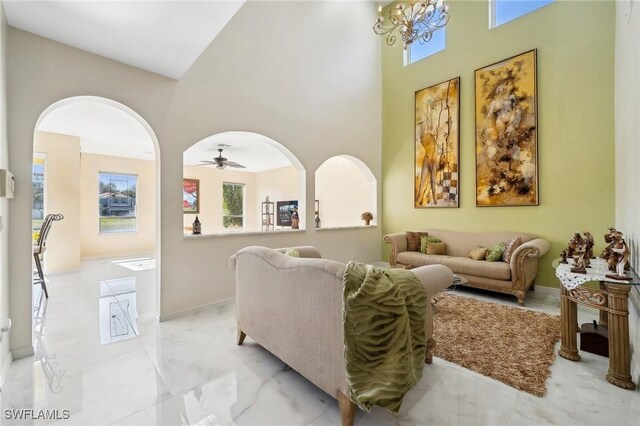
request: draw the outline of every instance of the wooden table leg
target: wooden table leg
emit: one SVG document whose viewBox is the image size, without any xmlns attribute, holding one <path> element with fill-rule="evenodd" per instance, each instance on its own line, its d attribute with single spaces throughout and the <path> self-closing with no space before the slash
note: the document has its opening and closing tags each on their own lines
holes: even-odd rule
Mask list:
<svg viewBox="0 0 640 426">
<path fill-rule="evenodd" d="M 635 389 L 635 384 L 632 380 L 630 373 L 630 357 L 629 330 L 628 307 L 628 295 L 632 286 L 607 283 L 605 284 L 608 294 L 609 311 L 608 315 L 609 349 L 609 369 L 606 378 L 610 383 L 625 389 Z"/>
<path fill-rule="evenodd" d="M 607 326 L 608 324 L 608 312 L 605 310 L 599 310 L 599 322 L 598 320 L 599 325 Z M 604 281 L 599 281 L 599 286 L 600 290 L 604 292 L 606 290 Z M 608 303 L 604 306 L 608 306 Z"/>
<path fill-rule="evenodd" d="M 577 345 L 577 303 L 568 298 L 569 294 L 567 289 L 562 286 L 561 293 L 561 347 L 557 354 L 564 358 L 573 361 L 579 361 L 581 358 L 578 352 Z"/>
</svg>

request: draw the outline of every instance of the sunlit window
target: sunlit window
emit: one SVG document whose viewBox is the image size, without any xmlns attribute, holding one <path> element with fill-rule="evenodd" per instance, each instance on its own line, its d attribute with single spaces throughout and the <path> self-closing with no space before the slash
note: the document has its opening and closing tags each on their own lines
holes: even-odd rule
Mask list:
<svg viewBox="0 0 640 426">
<path fill-rule="evenodd" d="M 245 185 L 240 183 L 229 183 L 225 182 L 223 185 L 223 228 L 244 228 L 244 209 Z"/>
<path fill-rule="evenodd" d="M 434 32 L 431 41 L 422 44 L 418 41 L 413 42 L 407 49 L 406 56 L 407 54 L 407 64 L 410 64 L 444 50 L 446 46 L 446 27 L 442 27 Z"/>
<path fill-rule="evenodd" d="M 555 0 L 489 0 L 490 4 L 490 28 L 493 28 L 520 17 L 545 6 L 553 2 Z"/>
<path fill-rule="evenodd" d="M 45 156 L 42 154 L 36 154 L 33 159 L 32 180 L 32 228 L 34 233 L 39 232 L 44 218 L 45 206 Z"/>
<path fill-rule="evenodd" d="M 99 219 L 100 233 L 116 233 L 137 232 L 136 206 L 137 190 L 137 175 L 109 173 L 99 173 Z"/>
</svg>

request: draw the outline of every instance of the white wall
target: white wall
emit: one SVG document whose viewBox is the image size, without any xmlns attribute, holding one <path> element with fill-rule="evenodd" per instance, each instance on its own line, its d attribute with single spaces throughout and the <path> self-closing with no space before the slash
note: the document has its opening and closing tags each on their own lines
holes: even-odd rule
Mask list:
<svg viewBox="0 0 640 426">
<path fill-rule="evenodd" d="M 319 202 L 321 227 L 361 226 L 365 224 L 361 217 L 362 213 L 366 211 L 372 212 L 374 216 L 372 223 L 376 223 L 378 218 L 372 195 L 372 187 L 375 183 L 370 182 L 364 172 L 353 162 L 342 157 L 333 157 L 325 162 L 315 173 L 315 188 L 316 198 Z"/>
<path fill-rule="evenodd" d="M 370 28 L 377 14 L 375 4 L 368 2 L 247 2 L 180 81 L 175 81 L 60 44 L 14 28 L 9 29 L 8 95 L 12 101 L 8 110 L 10 150 L 10 160 L 18 181 L 16 197 L 10 205 L 11 218 L 9 271 L 11 280 L 11 309 L 16 325 L 12 331 L 12 350 L 20 354 L 31 346 L 31 288 L 21 284 L 30 277 L 31 241 L 30 225 L 31 193 L 30 188 L 33 134 L 37 119 L 44 109 L 60 99 L 87 94 L 113 99 L 133 109 L 149 123 L 159 140 L 161 157 L 161 316 L 167 317 L 234 296 L 234 276 L 227 268 L 229 256 L 242 247 L 255 244 L 276 247 L 306 244 L 315 245 L 328 257 L 341 261 L 354 259 L 372 262 L 379 260 L 382 242 L 379 228 L 316 232 L 311 227 L 305 232 L 273 235 L 190 238 L 183 236 L 182 189 L 182 154 L 189 147 L 206 136 L 232 130 L 250 131 L 270 137 L 288 148 L 300 161 L 306 170 L 306 221 L 313 224 L 314 172 L 326 159 L 339 154 L 353 155 L 365 162 L 380 182 L 381 142 L 381 46 L 379 38 L 362 29 Z"/>
<path fill-rule="evenodd" d="M 0 169 L 9 169 L 8 141 L 7 136 L 7 75 L 6 71 L 7 57 L 7 24 L 2 3 L 0 0 Z M 0 321 L 9 317 L 9 246 L 8 242 L 9 214 L 9 201 L 0 197 L 0 317 Z M 9 334 L 3 334 L 0 349 L 0 390 L 2 389 L 3 381 L 11 363 L 10 344 Z"/>
<path fill-rule="evenodd" d="M 634 0 L 632 9 L 629 1 L 616 1 L 616 49 L 615 82 L 616 180 L 615 184 L 616 196 L 616 228 L 625 233 L 626 241 L 630 244 L 633 264 L 636 271 L 640 271 L 640 178 L 638 170 L 640 163 L 640 1 Z M 632 374 L 637 384 L 640 379 L 640 314 L 631 302 L 629 321 L 633 357 L 632 366 Z M 640 293 L 638 288 L 633 288 L 631 294 L 636 306 L 640 306 Z"/>
</svg>

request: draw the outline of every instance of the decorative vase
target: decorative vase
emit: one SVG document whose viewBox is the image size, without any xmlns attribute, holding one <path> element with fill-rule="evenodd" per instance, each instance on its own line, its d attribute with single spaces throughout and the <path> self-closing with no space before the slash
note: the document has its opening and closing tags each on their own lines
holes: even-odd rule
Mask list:
<svg viewBox="0 0 640 426">
<path fill-rule="evenodd" d="M 192 225 L 192 234 L 195 235 L 200 235 L 201 233 L 201 223 L 199 220 L 198 215 L 196 215 L 195 219 Z"/>
<path fill-rule="evenodd" d="M 370 220 L 365 220 L 365 225 L 368 226 L 370 225 Z"/>
</svg>

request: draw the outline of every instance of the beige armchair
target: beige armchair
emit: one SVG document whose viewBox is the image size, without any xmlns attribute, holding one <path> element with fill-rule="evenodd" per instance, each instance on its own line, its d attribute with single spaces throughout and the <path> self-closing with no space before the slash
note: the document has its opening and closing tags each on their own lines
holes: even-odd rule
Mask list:
<svg viewBox="0 0 640 426">
<path fill-rule="evenodd" d="M 236 272 L 236 311 L 238 327 L 238 344 L 242 344 L 247 335 L 254 340 L 339 402 L 343 425 L 352 425 L 355 414 L 355 406 L 348 398 L 348 389 L 345 370 L 342 316 L 342 278 L 346 265 L 330 260 L 321 259 L 318 251 L 312 247 L 296 247 L 302 258 L 283 255 L 284 249 L 276 250 L 255 246 L 242 249 L 230 258 L 230 268 Z M 434 265 L 412 270 L 425 286 L 429 298 L 452 283 L 452 272 L 444 266 Z M 431 306 L 428 302 L 425 320 L 425 339 L 428 343 L 428 354 L 425 361 L 431 362 L 435 345 L 432 338 L 433 322 Z"/>
</svg>

